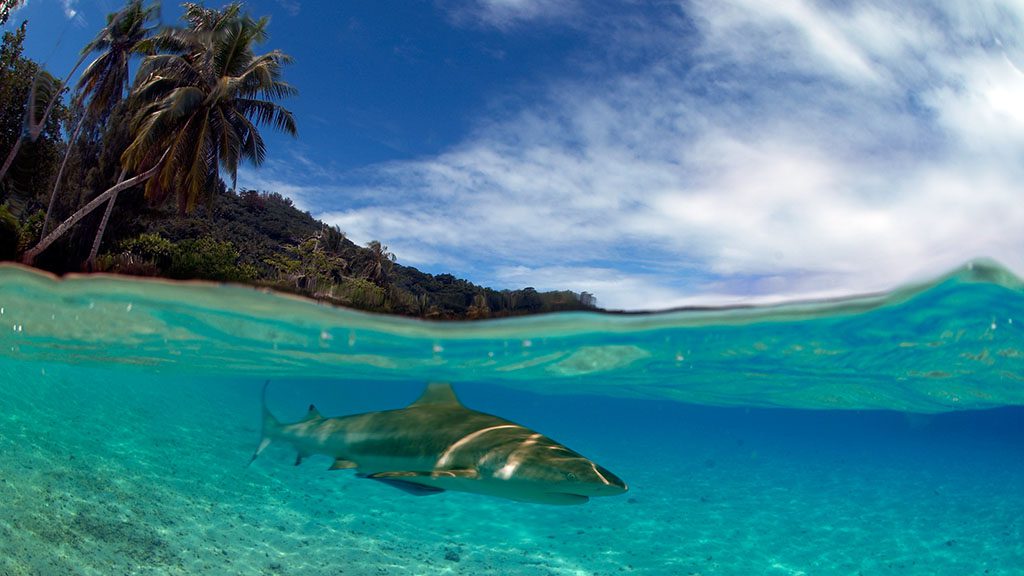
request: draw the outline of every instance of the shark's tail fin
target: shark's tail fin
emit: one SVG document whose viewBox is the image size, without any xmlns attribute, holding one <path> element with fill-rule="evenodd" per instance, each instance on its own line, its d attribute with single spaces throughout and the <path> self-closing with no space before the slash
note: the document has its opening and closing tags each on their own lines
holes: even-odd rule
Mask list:
<svg viewBox="0 0 1024 576">
<path fill-rule="evenodd" d="M 269 381 L 267 379 L 262 388 L 261 397 L 262 415 L 261 440 L 249 462 L 249 466 L 258 457 L 271 442 L 282 424 L 272 415 L 267 406 L 266 398 Z"/>
</svg>

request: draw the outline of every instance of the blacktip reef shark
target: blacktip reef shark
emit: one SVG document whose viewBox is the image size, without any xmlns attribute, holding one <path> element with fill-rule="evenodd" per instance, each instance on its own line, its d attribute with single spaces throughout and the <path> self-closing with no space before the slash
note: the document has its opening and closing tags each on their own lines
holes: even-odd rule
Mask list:
<svg viewBox="0 0 1024 576">
<path fill-rule="evenodd" d="M 543 435 L 502 418 L 468 409 L 458 400 L 449 384 L 431 382 L 418 400 L 402 409 L 326 418 L 311 404 L 307 416 L 295 423 L 282 423 L 266 408 L 266 383 L 262 392 L 263 420 L 261 442 L 250 460 L 250 464 L 274 441 L 285 441 L 297 450 L 296 466 L 309 456 L 321 454 L 335 459 L 329 470 L 357 469 L 359 476 L 383 482 L 415 495 L 432 495 L 448 490 L 475 493 L 534 503 L 566 505 L 586 503 L 590 497 L 622 494 L 628 490 L 626 484 L 612 473 L 588 459 Z"/>
</svg>

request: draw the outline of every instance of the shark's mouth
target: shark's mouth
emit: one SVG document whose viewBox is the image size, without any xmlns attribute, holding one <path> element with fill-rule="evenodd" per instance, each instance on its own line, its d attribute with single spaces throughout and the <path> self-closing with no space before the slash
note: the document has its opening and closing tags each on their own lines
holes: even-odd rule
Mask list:
<svg viewBox="0 0 1024 576">
<path fill-rule="evenodd" d="M 562 492 L 546 492 L 543 499 L 544 503 L 557 504 L 567 504 L 565 505 L 582 504 L 588 502 L 590 498 L 588 496 L 574 493 Z"/>
</svg>

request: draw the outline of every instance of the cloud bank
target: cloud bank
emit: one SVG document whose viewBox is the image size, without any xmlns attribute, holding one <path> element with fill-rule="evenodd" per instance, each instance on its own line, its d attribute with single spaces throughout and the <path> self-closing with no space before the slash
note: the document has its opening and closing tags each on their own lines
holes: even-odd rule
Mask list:
<svg viewBox="0 0 1024 576">
<path fill-rule="evenodd" d="M 699 0 L 605 18 L 589 10 L 586 23 L 595 39 L 573 77 L 551 82 L 542 98 L 498 118 L 484 119 L 461 144 L 435 157 L 377 166 L 365 182 L 339 184 L 343 197 L 334 208 L 315 190 L 300 191 L 306 200 L 324 208 L 319 215 L 359 241 L 382 239 L 407 263 L 445 267 L 476 281 L 499 286 L 565 287 L 594 292 L 605 307 L 633 309 L 741 300 L 823 296 L 878 290 L 946 271 L 972 257 L 992 256 L 1020 273 L 1024 268 L 1024 161 L 1024 61 L 1020 46 L 1024 8 L 1014 3 L 830 3 L 806 1 Z M 548 6 L 546 2 L 495 0 L 472 3 L 477 18 L 499 25 Z"/>
</svg>

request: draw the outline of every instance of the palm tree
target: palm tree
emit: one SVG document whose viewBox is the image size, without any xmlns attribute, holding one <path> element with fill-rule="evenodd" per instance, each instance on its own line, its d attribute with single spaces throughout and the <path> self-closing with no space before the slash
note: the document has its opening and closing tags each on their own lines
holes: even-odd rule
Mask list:
<svg viewBox="0 0 1024 576">
<path fill-rule="evenodd" d="M 90 98 L 89 110 L 99 118 L 108 116 L 113 107 L 122 100 L 129 85 L 129 61 L 133 55 L 151 55 L 157 46 L 152 38 L 157 28 L 149 25 L 159 16 L 159 7 L 155 5 L 144 7 L 141 0 L 129 0 L 123 10 L 108 16 L 107 25 L 96 38 L 83 49 L 84 53 L 102 52 L 83 72 L 77 87 L 82 94 Z"/>
<path fill-rule="evenodd" d="M 234 4 L 218 11 L 192 4 L 185 7 L 189 29 L 164 31 L 157 40 L 165 47 L 174 47 L 173 52 L 146 56 L 141 66 L 130 98 L 136 110 L 130 126 L 134 139 L 121 156 L 122 169 L 138 174 L 119 183 L 99 195 L 72 215 L 23 256 L 27 264 L 82 218 L 123 190 L 144 183 L 146 196 L 154 203 L 164 203 L 173 193 L 180 212 L 188 212 L 215 188 L 223 168 L 235 182 L 239 163 L 247 159 L 257 166 L 265 160 L 266 147 L 257 127 L 267 124 L 294 136 L 297 128 L 292 113 L 274 101 L 297 93 L 294 88 L 281 80 L 281 68 L 292 59 L 278 50 L 256 56 L 252 47 L 266 39 L 267 18 L 256 20 L 240 13 L 240 5 Z"/>
<path fill-rule="evenodd" d="M 363 267 L 362 275 L 379 286 L 384 287 L 390 277 L 396 258 L 381 242 L 375 240 L 368 243 L 367 247 L 370 251 L 371 260 Z"/>
<path fill-rule="evenodd" d="M 124 9 L 108 16 L 106 25 L 92 42 L 82 50 L 85 55 L 101 50 L 100 55 L 87 67 L 79 80 L 77 102 L 89 101 L 71 137 L 63 160 L 54 183 L 42 229 L 42 236 L 46 233 L 64 171 L 74 145 L 83 127 L 88 120 L 101 121 L 109 117 L 111 110 L 122 100 L 129 85 L 129 61 L 133 55 L 152 53 L 154 48 L 151 38 L 156 28 L 149 25 L 158 15 L 158 6 L 143 7 L 141 0 L 129 0 Z M 107 210 L 97 234 L 88 262 L 93 263 L 115 198 L 107 204 Z"/>
<path fill-rule="evenodd" d="M 151 37 L 155 28 L 147 26 L 158 13 L 157 5 L 143 8 L 141 0 L 131 0 L 118 18 L 109 20 L 106 33 L 99 36 L 85 48 L 89 51 L 104 50 L 102 54 L 85 70 L 79 84 L 83 94 L 91 94 L 89 112 L 96 117 L 108 117 L 114 106 L 121 102 L 129 83 L 129 62 L 132 56 L 138 54 L 152 54 L 155 48 Z M 92 270 L 111 214 L 117 198 L 116 192 L 107 203 L 106 209 L 97 230 L 86 264 L 87 269 Z M 117 182 L 124 181 L 127 171 L 123 168 Z"/>
<path fill-rule="evenodd" d="M 223 168 L 236 180 L 238 162 L 246 158 L 258 166 L 265 160 L 266 146 L 255 125 L 268 123 L 292 136 L 297 132 L 292 114 L 272 101 L 295 94 L 295 89 L 281 80 L 281 67 L 292 59 L 277 50 L 257 57 L 252 50 L 253 45 L 265 40 L 267 19 L 254 20 L 247 16 L 211 20 L 210 15 L 218 12 L 195 5 L 186 5 L 186 18 L 192 19 L 193 28 L 182 37 L 184 54 L 165 54 L 147 58 L 139 74 L 146 79 L 137 87 L 137 95 L 145 103 L 133 127 L 137 136 L 122 157 L 132 165 L 147 165 L 166 149 L 171 152 L 170 161 L 164 164 L 158 177 L 146 183 L 146 195 L 158 203 L 172 192 L 176 194 L 180 212 L 189 211 L 199 202 Z M 230 5 L 224 12 L 237 11 L 239 5 Z"/>
</svg>

